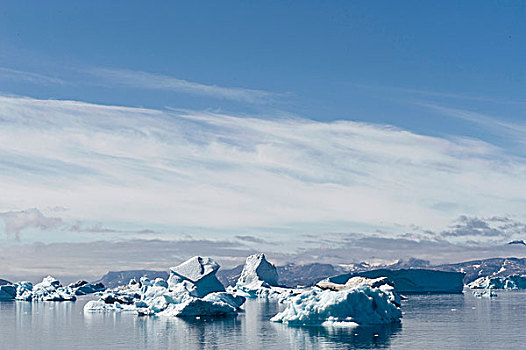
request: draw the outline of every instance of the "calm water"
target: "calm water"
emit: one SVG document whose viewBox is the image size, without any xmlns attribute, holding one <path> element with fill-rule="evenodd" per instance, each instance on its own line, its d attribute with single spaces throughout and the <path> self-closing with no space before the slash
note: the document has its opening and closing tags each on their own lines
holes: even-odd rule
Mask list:
<svg viewBox="0 0 526 350">
<path fill-rule="evenodd" d="M 244 313 L 233 319 L 211 320 L 190 320 L 143 317 L 125 313 L 83 314 L 83 306 L 88 299 L 82 299 L 74 303 L 54 303 L 0 302 L 0 349 L 207 349 L 337 349 L 450 349 L 473 348 L 481 349 L 526 348 L 526 292 L 501 292 L 494 300 L 476 299 L 468 292 L 462 295 L 412 296 L 403 303 L 404 318 L 401 324 L 377 327 L 360 327 L 353 329 L 328 329 L 317 327 L 290 327 L 269 322 L 269 318 L 279 311 L 282 305 L 259 301 L 247 301 Z"/>
</svg>

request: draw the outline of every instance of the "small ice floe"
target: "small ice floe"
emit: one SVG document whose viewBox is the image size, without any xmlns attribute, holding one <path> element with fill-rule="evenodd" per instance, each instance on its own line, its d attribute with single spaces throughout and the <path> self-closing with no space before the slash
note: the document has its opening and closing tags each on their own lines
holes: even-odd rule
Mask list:
<svg viewBox="0 0 526 350">
<path fill-rule="evenodd" d="M 497 293 L 494 291 L 490 289 L 486 289 L 482 290 L 477 290 L 472 292 L 474 297 L 479 298 L 492 298 L 497 297 Z"/>
</svg>

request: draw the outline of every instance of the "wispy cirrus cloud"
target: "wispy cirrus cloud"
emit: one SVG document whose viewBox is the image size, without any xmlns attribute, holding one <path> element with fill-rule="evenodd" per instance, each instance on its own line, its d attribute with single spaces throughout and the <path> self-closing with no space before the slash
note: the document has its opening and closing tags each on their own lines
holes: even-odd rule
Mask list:
<svg viewBox="0 0 526 350">
<path fill-rule="evenodd" d="M 428 108 L 447 116 L 467 121 L 484 127 L 492 132 L 504 133 L 513 136 L 515 140 L 522 142 L 526 142 L 526 124 L 524 123 L 506 121 L 487 114 L 476 112 L 466 109 L 448 107 L 434 103 L 422 102 L 417 105 Z"/>
<path fill-rule="evenodd" d="M 480 217 L 512 215 L 523 220 L 526 194 L 526 161 L 490 144 L 472 139 L 428 137 L 390 126 L 345 121 L 319 122 L 297 118 L 260 119 L 205 112 L 177 112 L 113 106 L 104 106 L 72 101 L 42 100 L 2 96 L 0 100 L 0 176 L 0 210 L 7 211 L 17 208 L 46 208 L 58 206 L 69 208 L 65 220 L 101 223 L 105 228 L 107 222 L 126 222 L 131 227 L 151 227 L 156 224 L 172 227 L 174 231 L 199 230 L 205 234 L 221 231 L 224 236 L 253 234 L 258 230 L 265 232 L 290 231 L 286 238 L 294 241 L 296 232 L 350 231 L 375 232 L 379 227 L 388 232 L 404 233 L 413 224 L 439 233 L 459 214 Z M 291 246 L 301 244 L 299 237 Z"/>
<path fill-rule="evenodd" d="M 36 84 L 46 85 L 57 84 L 61 85 L 68 84 L 65 80 L 58 78 L 36 73 L 13 69 L 5 67 L 0 67 L 0 80 L 13 80 L 20 81 L 20 80 Z"/>
<path fill-rule="evenodd" d="M 173 91 L 238 101 L 253 103 L 262 103 L 267 102 L 279 96 L 278 94 L 260 90 L 235 87 L 226 87 L 189 81 L 171 76 L 140 71 L 119 69 L 99 68 L 88 69 L 87 72 L 115 85 L 148 90 L 160 90 Z"/>
</svg>

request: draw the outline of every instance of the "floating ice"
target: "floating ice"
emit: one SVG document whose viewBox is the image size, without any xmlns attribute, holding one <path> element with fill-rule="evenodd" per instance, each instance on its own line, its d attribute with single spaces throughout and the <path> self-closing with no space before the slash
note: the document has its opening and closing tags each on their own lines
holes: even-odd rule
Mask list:
<svg viewBox="0 0 526 350">
<path fill-rule="evenodd" d="M 16 287 L 12 285 L 1 285 L 0 288 L 0 300 L 11 300 L 15 299 L 16 295 Z"/>
<path fill-rule="evenodd" d="M 171 269 L 171 274 L 168 282 L 159 277 L 152 281 L 147 278 L 143 278 L 139 281 L 133 280 L 126 286 L 119 287 L 102 293 L 98 301 L 87 303 L 84 312 L 117 311 L 134 311 L 143 316 L 152 315 L 186 317 L 209 316 L 225 316 L 237 314 L 239 308 L 244 302 L 246 298 L 226 293 L 222 285 L 214 275 L 220 266 L 210 258 L 200 257 L 194 257 L 186 262 Z"/>
<path fill-rule="evenodd" d="M 464 273 L 432 270 L 424 269 L 401 269 L 397 270 L 379 269 L 356 273 L 349 273 L 327 278 L 327 281 L 340 284 L 343 284 L 352 277 L 360 276 L 372 279 L 382 277 L 386 277 L 390 284 L 394 286 L 397 292 L 406 294 L 417 293 L 462 293 L 464 285 L 463 283 Z"/>
<path fill-rule="evenodd" d="M 278 274 L 275 266 L 266 260 L 265 254 L 255 254 L 247 257 L 244 267 L 238 280 L 237 285 L 244 286 L 255 286 L 259 287 L 263 285 L 268 287 L 273 286 L 278 286 Z"/>
<path fill-rule="evenodd" d="M 63 287 L 58 280 L 51 276 L 47 276 L 40 283 L 33 285 L 29 282 L 21 282 L 15 283 L 17 290 L 17 295 L 16 299 L 28 301 L 76 301 L 75 290 L 67 287 Z"/>
<path fill-rule="evenodd" d="M 472 282 L 468 284 L 468 287 L 472 289 L 500 289 L 513 290 L 526 289 L 526 276 L 520 275 L 511 275 L 506 277 L 496 276 L 491 277 L 489 276 L 479 278 Z"/>
<path fill-rule="evenodd" d="M 245 299 L 240 297 L 224 297 L 229 293 L 219 292 L 206 295 L 204 298 L 186 297 L 179 303 L 171 303 L 159 314 L 166 316 L 189 317 L 219 317 L 223 316 L 236 315 L 238 307 L 242 305 Z"/>
<path fill-rule="evenodd" d="M 68 285 L 68 288 L 74 290 L 76 296 L 77 295 L 78 296 L 91 294 L 105 290 L 105 286 L 101 283 L 97 283 L 91 284 L 86 281 L 81 280 L 74 283 Z"/>
<path fill-rule="evenodd" d="M 280 287 L 278 285 L 278 275 L 276 267 L 274 265 L 267 261 L 264 254 L 255 254 L 248 257 L 238 280 L 235 286 L 229 289 L 232 293 L 250 298 L 267 298 L 283 300 L 293 295 L 298 294 L 298 292 L 293 289 Z"/>
<path fill-rule="evenodd" d="M 402 316 L 400 308 L 393 302 L 397 299 L 392 286 L 385 284 L 376 288 L 363 283 L 353 288 L 335 291 L 327 289 L 323 290 L 316 288 L 302 293 L 291 298 L 285 310 L 274 316 L 270 321 L 279 322 L 291 325 L 325 325 L 352 326 L 358 324 L 378 324 L 398 322 Z"/>
<path fill-rule="evenodd" d="M 170 276 L 168 282 L 169 285 L 174 286 L 183 281 L 190 281 L 195 287 L 195 289 L 191 291 L 191 295 L 197 297 L 202 297 L 213 292 L 224 292 L 225 288 L 217 278 L 216 273 L 221 266 L 211 258 L 196 256 L 175 267 L 170 268 Z"/>
<path fill-rule="evenodd" d="M 26 281 L 21 281 L 13 284 L 13 285 L 0 286 L 0 299 L 13 299 L 25 301 L 75 301 L 77 295 L 85 295 L 90 294 L 104 290 L 104 286 L 100 283 L 96 284 L 91 284 L 85 281 L 80 281 L 71 284 L 66 287 L 62 286 L 60 282 L 56 279 L 54 277 L 48 276 L 39 283 L 34 285 L 30 282 Z M 15 291 L 13 296 L 13 290 Z"/>
<path fill-rule="evenodd" d="M 485 289 L 487 290 L 477 291 L 473 291 L 473 295 L 478 298 L 492 298 L 497 297 L 497 295 L 494 291 L 490 289 Z"/>
<path fill-rule="evenodd" d="M 135 311 L 135 308 L 131 305 L 123 305 L 117 302 L 110 304 L 106 303 L 101 300 L 93 300 L 86 303 L 84 307 L 84 312 L 90 313 L 93 312 L 97 312 L 114 311 L 118 312 L 125 311 Z"/>
</svg>

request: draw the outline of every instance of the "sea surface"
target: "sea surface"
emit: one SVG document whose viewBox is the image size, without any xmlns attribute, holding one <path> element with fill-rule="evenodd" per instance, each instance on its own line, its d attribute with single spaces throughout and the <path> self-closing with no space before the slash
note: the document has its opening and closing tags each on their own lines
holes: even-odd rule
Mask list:
<svg viewBox="0 0 526 350">
<path fill-rule="evenodd" d="M 411 295 L 402 305 L 404 315 L 401 323 L 381 326 L 361 326 L 354 328 L 292 327 L 270 322 L 270 318 L 285 306 L 273 302 L 250 300 L 244 305 L 245 311 L 236 317 L 216 320 L 149 317 L 139 317 L 131 313 L 105 313 L 83 314 L 83 305 L 92 298 L 83 297 L 76 302 L 0 302 L 0 349 L 214 349 L 375 349 L 526 349 L 526 292 L 501 292 L 492 300 L 474 298 L 469 290 L 462 295 Z"/>
</svg>

